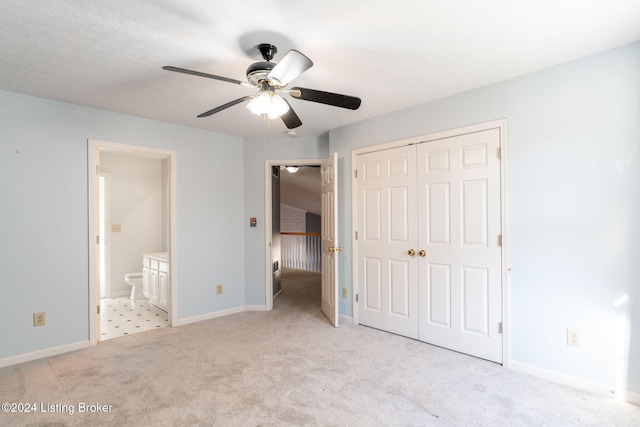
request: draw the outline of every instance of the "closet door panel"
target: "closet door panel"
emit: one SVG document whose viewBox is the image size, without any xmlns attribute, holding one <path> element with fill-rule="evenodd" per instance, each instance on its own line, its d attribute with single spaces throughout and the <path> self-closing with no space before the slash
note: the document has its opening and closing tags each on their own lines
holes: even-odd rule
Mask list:
<svg viewBox="0 0 640 427">
<path fill-rule="evenodd" d="M 357 156 L 357 187 L 358 261 L 358 323 L 413 338 L 418 338 L 418 305 L 417 254 L 410 255 L 410 249 L 417 251 L 415 176 L 415 148 L 409 146 Z"/>
<path fill-rule="evenodd" d="M 500 141 L 499 128 L 417 144 L 418 228 L 420 247 L 427 254 L 420 259 L 420 317 L 419 340 L 497 362 L 502 362 L 502 338 L 499 328 L 502 316 L 501 251 L 499 246 L 500 224 L 500 164 L 497 152 Z"/>
</svg>

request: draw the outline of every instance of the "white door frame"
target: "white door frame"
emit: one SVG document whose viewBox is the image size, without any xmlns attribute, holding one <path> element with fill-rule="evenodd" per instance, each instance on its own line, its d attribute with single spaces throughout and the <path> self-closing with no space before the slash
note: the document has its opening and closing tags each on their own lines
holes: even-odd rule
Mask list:
<svg viewBox="0 0 640 427">
<path fill-rule="evenodd" d="M 265 160 L 265 253 L 265 275 L 266 279 L 265 294 L 265 310 L 269 311 L 273 310 L 273 294 L 272 247 L 272 182 L 271 177 L 272 171 L 272 167 L 277 166 L 293 165 L 302 166 L 321 166 L 324 159 L 287 159 L 283 160 Z"/>
<path fill-rule="evenodd" d="M 177 306 L 177 226 L 176 208 L 177 168 L 177 155 L 175 151 L 92 139 L 88 139 L 88 203 L 89 283 L 89 343 L 91 347 L 98 343 L 99 333 L 99 315 L 96 308 L 100 305 L 98 258 L 99 251 L 96 242 L 96 237 L 99 233 L 98 225 L 98 191 L 99 151 L 104 150 L 143 154 L 147 156 L 156 156 L 160 158 L 168 158 L 169 175 L 168 180 L 168 250 L 168 256 L 170 280 L 169 326 L 176 325 L 178 317 Z"/>
<path fill-rule="evenodd" d="M 508 172 L 507 127 L 507 119 L 502 119 L 493 121 L 439 132 L 352 150 L 352 157 L 351 161 L 352 169 L 351 176 L 354 176 L 357 163 L 357 155 L 402 146 L 417 144 L 445 138 L 497 128 L 500 129 L 500 145 L 501 149 L 500 158 L 501 223 L 502 237 L 502 247 L 501 251 L 502 261 L 501 274 L 502 286 L 503 362 L 503 366 L 509 368 L 510 356 L 510 291 L 509 274 L 510 270 L 507 208 L 508 204 L 507 177 Z M 352 295 L 358 294 L 358 270 L 355 266 L 357 262 L 357 243 L 354 231 L 352 238 L 352 258 L 353 290 Z M 357 199 L 354 195 L 352 199 L 352 230 L 357 231 Z M 354 325 L 358 325 L 358 305 L 354 296 L 352 300 Z M 352 178 L 352 195 L 357 194 L 357 181 Z"/>
<path fill-rule="evenodd" d="M 104 178 L 104 184 L 105 182 L 103 198 L 105 215 L 103 219 L 105 224 L 105 235 L 101 240 L 100 244 L 104 245 L 105 255 L 105 271 L 103 272 L 105 281 L 105 295 L 110 298 L 111 294 L 111 249 L 110 251 L 111 243 L 111 216 L 110 209 L 111 205 L 110 198 L 110 181 L 111 177 L 110 173 L 104 172 L 100 172 L 98 176 Z"/>
</svg>

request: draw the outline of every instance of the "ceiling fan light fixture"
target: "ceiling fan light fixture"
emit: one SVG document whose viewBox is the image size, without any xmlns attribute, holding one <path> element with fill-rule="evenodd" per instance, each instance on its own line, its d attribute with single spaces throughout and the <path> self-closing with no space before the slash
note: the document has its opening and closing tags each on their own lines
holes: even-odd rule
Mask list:
<svg viewBox="0 0 640 427">
<path fill-rule="evenodd" d="M 270 97 L 268 92 L 262 92 L 255 97 L 247 104 L 247 108 L 254 114 L 258 115 L 267 114 L 270 102 Z"/>
<path fill-rule="evenodd" d="M 273 95 L 271 98 L 270 110 L 267 114 L 270 119 L 274 119 L 279 118 L 289 110 L 289 105 L 281 96 L 277 95 Z"/>
<path fill-rule="evenodd" d="M 247 104 L 247 108 L 253 113 L 257 115 L 266 115 L 271 119 L 277 119 L 287 112 L 290 108 L 288 103 L 280 96 L 272 92 L 264 91 L 258 95 Z"/>
</svg>

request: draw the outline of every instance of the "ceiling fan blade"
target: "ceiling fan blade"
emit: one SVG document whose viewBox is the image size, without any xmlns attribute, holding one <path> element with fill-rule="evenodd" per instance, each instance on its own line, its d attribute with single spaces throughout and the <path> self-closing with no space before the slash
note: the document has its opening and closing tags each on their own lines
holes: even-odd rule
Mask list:
<svg viewBox="0 0 640 427">
<path fill-rule="evenodd" d="M 165 70 L 198 76 L 227 82 L 237 84 L 244 86 L 253 88 L 254 86 L 247 82 L 229 78 L 215 75 L 196 71 L 186 69 L 177 67 L 169 66 L 164 66 L 163 69 Z"/>
<path fill-rule="evenodd" d="M 286 85 L 305 71 L 313 66 L 313 62 L 307 57 L 298 51 L 294 50 L 290 50 L 277 64 L 269 73 L 267 77 L 269 80 L 274 82 L 281 87 Z"/>
<path fill-rule="evenodd" d="M 289 106 L 289 110 L 284 114 L 280 117 L 288 129 L 293 129 L 298 127 L 302 125 L 302 123 L 300 119 L 293 109 L 292 109 L 290 104 L 285 100 L 285 101 Z"/>
<path fill-rule="evenodd" d="M 197 116 L 198 118 L 207 117 L 240 103 L 246 101 L 255 97 L 255 95 L 250 95 L 235 100 L 210 110 L 201 114 Z"/>
<path fill-rule="evenodd" d="M 300 99 L 339 107 L 353 110 L 357 110 L 361 104 L 361 99 L 359 98 L 335 93 L 320 91 L 306 88 L 294 87 L 288 91 L 290 96 Z"/>
</svg>

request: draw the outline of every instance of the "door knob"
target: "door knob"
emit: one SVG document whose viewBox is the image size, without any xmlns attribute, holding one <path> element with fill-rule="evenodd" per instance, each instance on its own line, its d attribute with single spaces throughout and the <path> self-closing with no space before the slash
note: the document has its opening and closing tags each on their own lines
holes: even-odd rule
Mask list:
<svg viewBox="0 0 640 427">
<path fill-rule="evenodd" d="M 342 251 L 342 247 L 332 247 L 334 246 L 328 248 L 329 253 L 330 252 L 340 252 Z"/>
<path fill-rule="evenodd" d="M 410 249 L 408 252 L 408 255 L 413 256 L 414 256 L 416 252 L 415 251 L 414 249 Z"/>
<path fill-rule="evenodd" d="M 426 252 L 425 250 L 420 250 L 419 252 L 419 256 L 424 257 L 425 257 L 427 253 Z"/>
</svg>

